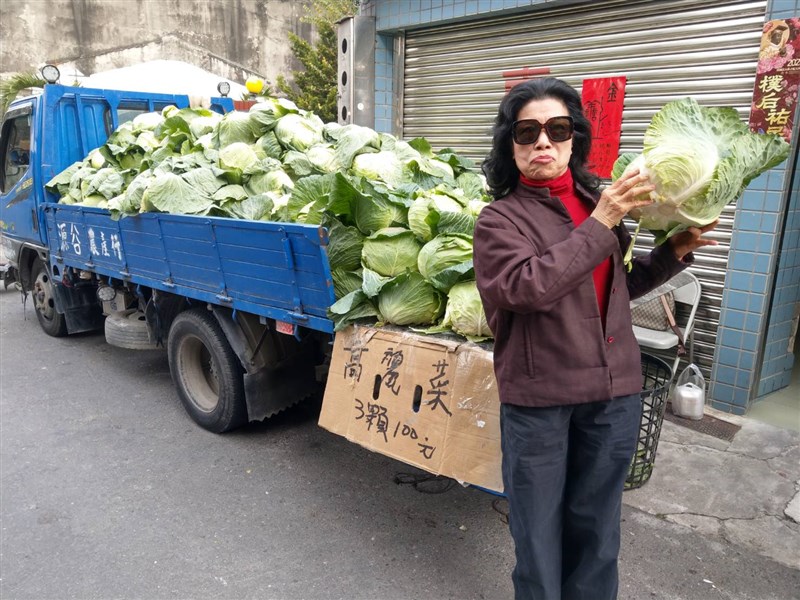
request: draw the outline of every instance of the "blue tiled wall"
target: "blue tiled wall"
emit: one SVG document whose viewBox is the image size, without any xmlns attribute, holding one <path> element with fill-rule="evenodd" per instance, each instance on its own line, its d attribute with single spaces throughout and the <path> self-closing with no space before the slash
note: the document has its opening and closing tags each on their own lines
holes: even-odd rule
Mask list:
<svg viewBox="0 0 800 600">
<path fill-rule="evenodd" d="M 378 34 L 376 39 L 375 68 L 375 130 L 382 132 L 391 132 L 393 113 L 392 107 L 393 87 L 393 64 L 394 58 L 393 37 L 389 35 Z"/>
<path fill-rule="evenodd" d="M 492 12 L 522 8 L 541 3 L 556 0 L 368 0 L 362 3 L 361 14 L 375 16 L 378 31 L 398 30 L 406 27 L 481 15 Z"/>
<path fill-rule="evenodd" d="M 788 198 L 783 193 L 793 168 L 797 170 L 797 155 L 793 164 L 787 162 L 754 180 L 738 202 L 721 310 L 714 365 L 709 390 L 710 403 L 717 409 L 744 415 L 755 398 L 788 386 L 795 357 L 788 350 L 794 306 L 800 299 L 800 233 L 799 176 L 795 176 Z M 768 7 L 767 20 L 800 16 L 800 0 L 773 0 Z M 800 138 L 800 111 L 795 118 L 793 140 Z M 785 221 L 786 231 L 781 237 Z"/>
<path fill-rule="evenodd" d="M 755 397 L 786 385 L 793 356 L 786 351 L 793 307 L 798 300 L 800 277 L 800 207 L 798 203 L 798 182 L 795 178 L 789 206 L 783 193 L 788 167 L 786 163 L 751 182 L 740 201 L 735 220 L 721 310 L 715 357 L 708 394 L 712 407 L 742 415 Z M 394 94 L 392 74 L 392 32 L 417 25 L 472 18 L 490 13 L 509 12 L 557 0 L 367 0 L 362 3 L 361 14 L 375 16 L 378 34 L 376 58 L 376 130 L 392 132 Z M 800 0 L 772 0 L 768 6 L 767 20 L 800 16 Z M 800 138 L 800 115 L 795 121 L 794 139 Z M 781 242 L 781 232 L 788 209 L 787 230 Z M 781 264 L 778 259 L 780 243 Z"/>
<path fill-rule="evenodd" d="M 786 215 L 786 224 L 781 247 L 781 258 L 775 284 L 775 288 L 760 379 L 756 395 L 761 396 L 785 387 L 790 383 L 793 363 L 798 358 L 789 351 L 788 344 L 792 332 L 794 308 L 800 300 L 800 163 L 800 155 L 796 155 L 794 164 L 795 174 L 790 193 L 790 199 Z"/>
</svg>

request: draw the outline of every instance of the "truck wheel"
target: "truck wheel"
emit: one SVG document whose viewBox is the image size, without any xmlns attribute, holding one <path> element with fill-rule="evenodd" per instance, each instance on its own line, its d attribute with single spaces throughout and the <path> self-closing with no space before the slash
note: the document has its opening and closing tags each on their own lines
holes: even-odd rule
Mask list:
<svg viewBox="0 0 800 600">
<path fill-rule="evenodd" d="M 53 337 L 62 337 L 67 334 L 66 317 L 55 309 L 53 285 L 50 274 L 45 265 L 40 259 L 36 258 L 33 263 L 31 271 L 32 293 L 34 306 L 37 318 L 42 329 L 45 333 Z"/>
<path fill-rule="evenodd" d="M 195 422 L 205 429 L 218 433 L 228 431 L 246 423 L 247 416 L 242 367 L 213 314 L 202 307 L 180 313 L 175 319 L 169 332 L 167 348 L 170 371 L 184 407 Z"/>
</svg>

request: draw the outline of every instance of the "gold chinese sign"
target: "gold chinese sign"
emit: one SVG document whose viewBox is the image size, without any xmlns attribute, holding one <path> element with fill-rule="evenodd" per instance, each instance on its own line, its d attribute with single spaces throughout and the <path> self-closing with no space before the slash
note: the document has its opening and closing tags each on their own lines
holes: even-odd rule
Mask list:
<svg viewBox="0 0 800 600">
<path fill-rule="evenodd" d="M 768 133 L 781 135 L 786 141 L 790 142 L 800 83 L 800 17 L 778 19 L 766 22 L 763 29 L 750 120 L 750 130 L 759 133 Z"/>
</svg>

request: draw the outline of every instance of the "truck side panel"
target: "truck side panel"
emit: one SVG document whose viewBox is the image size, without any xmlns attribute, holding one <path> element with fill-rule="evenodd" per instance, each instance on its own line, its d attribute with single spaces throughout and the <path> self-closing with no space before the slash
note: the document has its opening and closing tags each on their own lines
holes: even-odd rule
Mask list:
<svg viewBox="0 0 800 600">
<path fill-rule="evenodd" d="M 171 104 L 183 109 L 189 105 L 188 96 L 86 88 L 48 84 L 45 88 L 42 130 L 39 134 L 45 141 L 42 156 L 42 189 L 47 181 L 75 162 L 83 159 L 93 150 L 106 142 L 110 133 L 120 125 L 120 111 L 128 111 L 128 118 L 138 113 L 159 110 Z M 228 101 L 220 111 L 232 110 L 232 101 Z M 49 197 L 48 201 L 57 201 L 55 197 Z"/>
<path fill-rule="evenodd" d="M 327 317 L 327 309 L 335 301 L 332 280 L 326 252 L 327 236 L 321 227 L 308 225 L 245 221 L 221 218 L 147 213 L 114 221 L 104 209 L 47 203 L 45 211 L 51 257 L 55 278 L 66 267 L 90 271 L 116 279 L 287 322 L 330 333 L 334 325 Z"/>
</svg>

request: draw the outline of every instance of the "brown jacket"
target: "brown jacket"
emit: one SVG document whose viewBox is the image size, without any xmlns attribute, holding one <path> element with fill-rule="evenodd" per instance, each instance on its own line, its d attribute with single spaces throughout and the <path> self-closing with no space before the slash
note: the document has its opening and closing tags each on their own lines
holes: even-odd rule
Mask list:
<svg viewBox="0 0 800 600">
<path fill-rule="evenodd" d="M 474 265 L 477 282 L 489 324 L 495 336 L 494 363 L 500 398 L 503 403 L 541 407 L 600 401 L 640 392 L 642 388 L 640 350 L 632 331 L 629 302 L 665 282 L 691 262 L 691 254 L 681 263 L 667 245 L 656 247 L 648 256 L 636 259 L 629 274 L 623 266 L 623 256 L 631 238 L 623 226 L 610 230 L 591 216 L 576 228 L 563 204 L 545 188 L 533 188 L 520 184 L 511 194 L 493 202 L 481 211 L 474 234 Z M 592 274 L 595 267 L 610 254 L 612 258 L 612 279 L 605 330 L 602 325 Z M 597 197 L 576 185 L 578 195 L 594 206 Z"/>
</svg>

